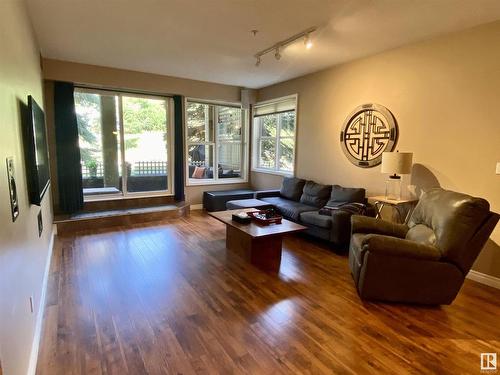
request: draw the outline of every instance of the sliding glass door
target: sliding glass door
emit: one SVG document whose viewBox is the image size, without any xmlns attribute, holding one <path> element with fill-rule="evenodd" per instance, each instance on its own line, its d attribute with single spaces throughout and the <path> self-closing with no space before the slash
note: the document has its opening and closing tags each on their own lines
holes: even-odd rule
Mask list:
<svg viewBox="0 0 500 375">
<path fill-rule="evenodd" d="M 173 151 L 172 142 L 172 104 L 169 98 L 84 89 L 78 89 L 74 91 L 79 133 L 84 196 L 86 200 L 93 198 L 131 196 L 147 196 L 159 194 L 172 194 Z"/>
<path fill-rule="evenodd" d="M 121 170 L 121 140 L 118 133 L 120 129 L 118 111 L 119 99 L 117 95 L 85 91 L 75 91 L 74 95 L 78 126 L 84 197 L 104 195 L 120 195 L 122 191 Z"/>
<path fill-rule="evenodd" d="M 125 165 L 127 169 L 126 192 L 133 193 L 159 191 L 166 191 L 168 187 L 168 152 L 169 141 L 167 121 L 168 117 L 168 107 L 166 99 L 149 98 L 133 96 L 122 96 L 122 103 Z"/>
</svg>

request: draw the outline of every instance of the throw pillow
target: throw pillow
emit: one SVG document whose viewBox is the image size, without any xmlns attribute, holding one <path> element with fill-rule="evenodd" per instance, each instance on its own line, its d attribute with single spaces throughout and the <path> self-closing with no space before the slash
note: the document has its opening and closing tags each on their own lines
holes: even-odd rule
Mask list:
<svg viewBox="0 0 500 375">
<path fill-rule="evenodd" d="M 195 170 L 193 171 L 192 178 L 200 179 L 204 178 L 205 172 L 206 167 L 195 167 Z"/>
<path fill-rule="evenodd" d="M 291 177 L 284 177 L 280 191 L 280 195 L 285 198 L 296 201 L 298 201 L 301 197 L 305 183 L 305 180 L 299 178 Z"/>
<path fill-rule="evenodd" d="M 304 186 L 302 196 L 301 194 L 300 202 L 307 205 L 318 207 L 323 207 L 327 201 L 330 195 L 331 191 L 331 185 L 324 185 L 316 183 L 313 181 L 307 181 Z"/>
<path fill-rule="evenodd" d="M 336 207 L 332 207 L 326 206 L 320 209 L 319 212 L 320 215 L 332 216 L 334 214 L 338 212 L 343 212 L 347 213 L 351 215 L 355 214 L 356 215 L 365 215 L 367 211 L 367 205 L 360 203 L 345 203 Z"/>
</svg>

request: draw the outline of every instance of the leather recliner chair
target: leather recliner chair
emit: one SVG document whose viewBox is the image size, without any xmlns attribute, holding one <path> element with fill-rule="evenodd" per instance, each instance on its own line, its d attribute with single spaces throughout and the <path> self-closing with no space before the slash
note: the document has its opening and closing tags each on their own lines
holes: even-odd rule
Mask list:
<svg viewBox="0 0 500 375">
<path fill-rule="evenodd" d="M 489 203 L 483 199 L 439 188 L 435 188 L 424 193 L 414 210 L 407 225 L 361 216 L 352 216 L 351 238 L 349 253 L 349 265 L 360 297 L 364 299 L 397 302 L 429 304 L 449 304 L 454 300 L 462 285 L 467 274 L 499 220 L 499 215 L 490 211 Z"/>
</svg>

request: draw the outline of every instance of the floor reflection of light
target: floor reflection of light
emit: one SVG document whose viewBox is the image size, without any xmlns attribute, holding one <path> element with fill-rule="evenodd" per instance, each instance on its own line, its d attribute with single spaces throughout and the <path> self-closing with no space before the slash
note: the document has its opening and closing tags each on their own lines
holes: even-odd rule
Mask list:
<svg viewBox="0 0 500 375">
<path fill-rule="evenodd" d="M 297 310 L 296 312 L 298 306 L 294 300 L 294 298 L 290 298 L 276 303 L 263 312 L 259 318 L 259 322 L 264 326 L 271 328 L 275 332 L 281 332 L 286 329 L 295 322 L 295 318 L 297 315 Z"/>
<path fill-rule="evenodd" d="M 299 281 L 302 277 L 303 269 L 300 265 L 299 261 L 294 254 L 285 250 L 282 254 L 282 256 L 279 275 L 280 279 L 287 278 L 285 279 Z"/>
</svg>

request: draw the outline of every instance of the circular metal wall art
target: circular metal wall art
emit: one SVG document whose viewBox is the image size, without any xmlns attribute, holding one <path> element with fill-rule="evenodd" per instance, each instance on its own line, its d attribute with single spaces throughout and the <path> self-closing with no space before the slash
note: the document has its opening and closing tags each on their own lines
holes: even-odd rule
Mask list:
<svg viewBox="0 0 500 375">
<path fill-rule="evenodd" d="M 343 152 L 351 163 L 359 167 L 366 168 L 373 167 L 381 163 L 382 155 L 383 151 L 392 151 L 396 144 L 398 136 L 398 129 L 395 118 L 387 108 L 381 105 L 375 104 L 365 104 L 358 107 L 350 113 L 343 125 L 340 138 Z"/>
</svg>

